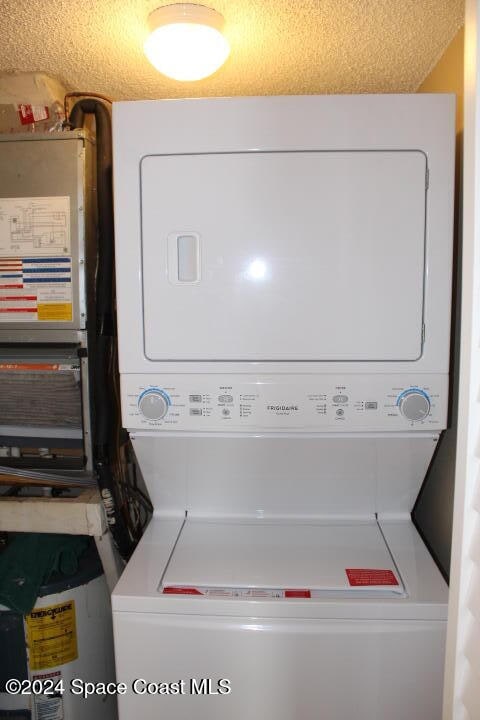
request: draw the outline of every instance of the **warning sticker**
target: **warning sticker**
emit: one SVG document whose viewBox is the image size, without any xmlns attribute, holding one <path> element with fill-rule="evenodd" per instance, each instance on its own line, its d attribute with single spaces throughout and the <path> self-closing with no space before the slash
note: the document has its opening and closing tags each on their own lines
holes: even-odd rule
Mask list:
<svg viewBox="0 0 480 720">
<path fill-rule="evenodd" d="M 297 598 L 308 599 L 312 597 L 312 591 L 308 589 L 283 589 L 261 588 L 243 588 L 209 587 L 175 586 L 164 586 L 162 593 L 168 595 L 194 595 L 215 598 L 234 598 L 257 599 L 269 598 L 274 599 L 282 599 Z"/>
<path fill-rule="evenodd" d="M 61 691 L 55 692 L 56 687 L 61 687 L 62 683 L 62 676 L 60 670 L 55 672 L 39 674 L 32 674 L 33 703 L 35 710 L 35 720 L 64 720 L 64 715 L 63 696 Z M 35 682 L 37 679 L 43 687 L 48 681 L 48 685 L 53 690 L 46 695 L 35 693 Z"/>
<path fill-rule="evenodd" d="M 70 198 L 67 196 L 46 197 L 0 198 L 0 256 L 7 257 L 15 257 L 28 255 L 32 257 L 48 256 L 54 253 L 58 255 L 70 255 Z"/>
<path fill-rule="evenodd" d="M 72 257 L 53 256 L 40 258 L 28 257 L 6 258 L 0 256 L 0 322 L 33 322 L 40 321 L 57 322 L 73 321 L 72 290 Z"/>
<path fill-rule="evenodd" d="M 77 659 L 78 655 L 75 610 L 75 604 L 73 600 L 55 605 L 34 609 L 26 618 L 27 635 L 29 651 L 29 664 L 31 670 L 39 670 L 51 667 L 59 666 Z"/>
<path fill-rule="evenodd" d="M 49 119 L 49 110 L 47 106 L 42 106 L 26 104 L 19 104 L 17 107 L 21 123 L 22 124 L 29 124 L 43 120 Z"/>
<path fill-rule="evenodd" d="M 391 569 L 346 569 L 346 573 L 348 578 L 349 584 L 356 587 L 361 586 L 398 586 L 399 583 Z"/>
<path fill-rule="evenodd" d="M 38 320 L 51 321 L 72 321 L 72 303 L 38 303 Z"/>
</svg>

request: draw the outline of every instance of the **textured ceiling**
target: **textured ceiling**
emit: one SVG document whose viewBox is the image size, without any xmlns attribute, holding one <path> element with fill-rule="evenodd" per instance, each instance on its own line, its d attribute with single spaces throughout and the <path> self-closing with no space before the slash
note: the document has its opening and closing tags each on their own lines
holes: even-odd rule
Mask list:
<svg viewBox="0 0 480 720">
<path fill-rule="evenodd" d="M 212 77 L 195 83 L 180 83 L 163 77 L 151 67 L 141 51 L 147 32 L 147 15 L 156 7 L 172 3 L 153 0 L 35 0 L 0 0 L 2 39 L 0 45 L 0 71 L 43 71 L 61 80 L 68 88 L 105 93 L 116 99 L 272 94 L 355 92 L 414 92 L 443 52 L 463 22 L 464 0 L 213 0 L 205 2 L 225 16 L 225 33 L 231 43 L 231 54 L 225 65 Z"/>
</svg>

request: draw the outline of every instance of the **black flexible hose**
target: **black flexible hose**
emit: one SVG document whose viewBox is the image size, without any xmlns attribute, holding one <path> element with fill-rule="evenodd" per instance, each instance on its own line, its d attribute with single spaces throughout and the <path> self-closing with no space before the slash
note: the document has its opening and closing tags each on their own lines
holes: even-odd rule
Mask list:
<svg viewBox="0 0 480 720">
<path fill-rule="evenodd" d="M 114 228 L 113 217 L 112 158 L 112 141 L 111 118 L 108 110 L 99 100 L 83 99 L 75 104 L 70 115 L 70 122 L 73 127 L 84 127 L 84 114 L 94 114 L 95 118 L 97 149 L 96 153 L 97 169 L 98 232 L 100 240 L 96 286 L 96 306 L 97 336 L 111 336 L 113 331 L 112 295 L 113 289 Z"/>
<path fill-rule="evenodd" d="M 96 309 L 95 348 L 93 361 L 94 455 L 99 484 L 104 502 L 111 531 L 121 555 L 127 558 L 131 552 L 132 545 L 124 519 L 118 511 L 114 478 L 111 471 L 113 415 L 114 411 L 108 365 L 108 361 L 111 356 L 114 339 L 113 290 L 114 242 L 112 171 L 112 138 L 110 113 L 104 104 L 98 100 L 85 98 L 75 104 L 70 114 L 70 125 L 74 128 L 83 128 L 86 113 L 95 115 L 96 142 L 98 230 L 97 234 L 98 240 L 95 292 L 95 305 Z"/>
</svg>

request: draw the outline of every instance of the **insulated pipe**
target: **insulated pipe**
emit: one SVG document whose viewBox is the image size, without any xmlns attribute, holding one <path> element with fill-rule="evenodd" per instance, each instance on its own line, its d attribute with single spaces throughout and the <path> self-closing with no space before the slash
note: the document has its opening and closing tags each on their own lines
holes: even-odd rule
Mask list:
<svg viewBox="0 0 480 720">
<path fill-rule="evenodd" d="M 94 451 L 97 474 L 110 528 L 115 541 L 122 556 L 127 558 L 132 550 L 132 545 L 125 522 L 117 507 L 115 482 L 111 471 L 113 412 L 111 385 L 108 367 L 108 360 L 111 355 L 114 338 L 113 290 L 114 241 L 112 173 L 112 137 L 110 113 L 103 103 L 97 100 L 85 98 L 75 104 L 70 114 L 70 125 L 74 128 L 83 128 L 86 113 L 95 115 L 97 176 L 98 242 L 95 293 L 96 320 L 95 347 L 93 362 Z"/>
<path fill-rule="evenodd" d="M 110 114 L 105 105 L 97 100 L 83 99 L 75 104 L 70 115 L 70 122 L 73 127 L 78 128 L 84 127 L 84 114 L 94 114 L 95 118 L 97 147 L 96 153 L 97 165 L 98 232 L 100 240 L 96 287 L 97 325 L 97 335 L 104 335 L 111 336 L 113 332 L 113 319 L 112 308 L 114 241 L 112 171 L 112 134 Z"/>
</svg>

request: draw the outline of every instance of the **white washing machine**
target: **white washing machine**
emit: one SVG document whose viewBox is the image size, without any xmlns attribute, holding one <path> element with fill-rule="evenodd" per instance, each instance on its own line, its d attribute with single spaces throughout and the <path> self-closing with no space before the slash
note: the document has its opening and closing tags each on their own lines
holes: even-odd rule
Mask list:
<svg viewBox="0 0 480 720">
<path fill-rule="evenodd" d="M 121 720 L 168 718 L 299 720 L 436 720 L 440 719 L 448 590 L 409 516 L 447 417 L 452 249 L 454 134 L 454 97 L 442 95 L 355 96 L 248 98 L 122 103 L 114 105 L 114 161 L 119 342 L 123 418 L 155 508 L 154 517 L 113 593 L 117 677 L 128 686 L 119 700 Z"/>
</svg>

